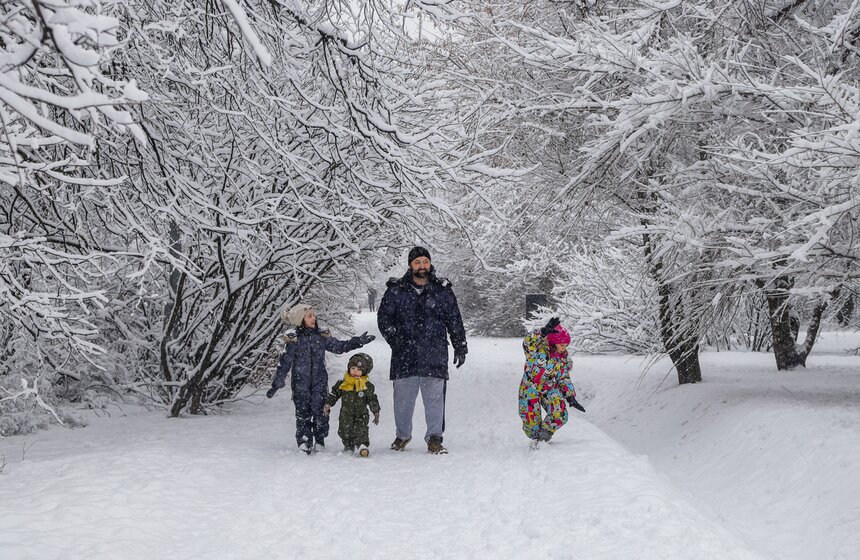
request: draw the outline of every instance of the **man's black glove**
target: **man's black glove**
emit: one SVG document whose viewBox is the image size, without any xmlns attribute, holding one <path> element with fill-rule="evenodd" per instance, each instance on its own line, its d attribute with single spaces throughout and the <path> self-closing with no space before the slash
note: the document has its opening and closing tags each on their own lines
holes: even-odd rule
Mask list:
<svg viewBox="0 0 860 560">
<path fill-rule="evenodd" d="M 567 400 L 568 405 L 571 407 L 581 411 L 582 413 L 586 412 L 584 407 L 577 401 L 575 397 L 569 397 Z"/>
<path fill-rule="evenodd" d="M 540 332 L 541 336 L 545 337 L 549 334 L 555 331 L 555 328 L 560 324 L 560 320 L 558 317 L 554 317 L 549 320 L 545 326 L 541 328 Z"/>
<path fill-rule="evenodd" d="M 272 398 L 276 393 L 278 389 L 274 387 L 271 387 L 266 393 L 267 398 Z"/>
<path fill-rule="evenodd" d="M 455 351 L 454 358 L 453 362 L 457 368 L 461 367 L 464 363 L 466 358 L 466 352 L 460 351 Z"/>
<path fill-rule="evenodd" d="M 358 337 L 362 345 L 365 345 L 372 341 L 376 338 L 374 335 L 370 335 L 369 336 L 367 332 L 364 332 L 363 334 Z"/>
</svg>

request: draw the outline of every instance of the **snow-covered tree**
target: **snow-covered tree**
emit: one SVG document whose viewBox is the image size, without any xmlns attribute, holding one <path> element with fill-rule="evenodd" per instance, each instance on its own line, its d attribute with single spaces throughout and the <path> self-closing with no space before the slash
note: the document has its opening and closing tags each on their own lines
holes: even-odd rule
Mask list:
<svg viewBox="0 0 860 560">
<path fill-rule="evenodd" d="M 628 255 L 653 282 L 662 349 L 672 357 L 682 383 L 701 379 L 697 356 L 701 340 L 729 331 L 737 302 L 750 301 L 749 290 L 760 289 L 768 300 L 778 367 L 791 367 L 809 352 L 782 345 L 790 317 L 784 296 L 800 298 L 817 292 L 820 305 L 813 306 L 806 342 L 812 348 L 825 300 L 856 290 L 856 254 L 852 243 L 856 213 L 856 164 L 852 159 L 856 88 L 839 88 L 843 74 L 856 74 L 856 12 L 851 2 L 737 2 L 717 7 L 705 2 L 631 2 L 510 5 L 505 9 L 489 10 L 488 27 L 494 30 L 495 40 L 509 47 L 507 62 L 517 64 L 532 77 L 529 97 L 513 92 L 511 117 L 575 140 L 568 172 L 547 189 L 552 193 L 538 215 L 562 224 L 603 222 L 611 231 L 610 239 L 635 241 L 639 248 Z"/>
<path fill-rule="evenodd" d="M 2 234 L 6 285 L 67 340 L 100 353 L 93 359 L 107 386 L 136 392 L 167 405 L 173 416 L 234 398 L 279 344 L 279 312 L 311 293 L 318 299 L 332 289 L 331 274 L 348 278 L 357 257 L 457 223 L 454 206 L 463 193 L 475 191 L 487 175 L 480 152 L 468 148 L 468 107 L 446 107 L 448 95 L 432 72 L 445 62 L 434 43 L 417 39 L 412 19 L 445 14 L 445 6 L 417 2 L 405 7 L 384 2 L 223 2 L 25 3 L 10 8 L 7 75 L 22 81 L 34 101 L 26 111 L 3 105 L 6 128 L 30 143 L 6 139 L 7 177 L 23 191 L 23 176 L 49 175 L 52 184 L 29 182 L 33 192 L 4 194 L 11 222 Z M 68 300 L 78 304 L 75 316 L 42 311 L 46 302 L 67 307 Z M 74 377 L 92 374 L 83 365 L 65 362 L 58 369 Z M 36 157 L 30 168 L 24 155 L 57 149 L 67 159 Z M 67 102 L 32 88 L 74 93 Z M 75 58 L 69 64 L 54 51 L 67 47 Z M 34 36 L 43 40 L 32 56 L 25 53 Z M 26 328 L 6 323 L 16 341 Z M 140 103 L 127 112 L 116 108 L 131 101 Z M 39 340 L 33 345 L 35 357 L 46 345 Z M 53 135 L 34 138 L 40 126 Z M 47 8 L 63 15 L 44 18 Z M 74 188 L 58 192 L 60 183 Z M 60 265 L 63 270 L 44 281 Z"/>
<path fill-rule="evenodd" d="M 0 205 L 0 328 L 4 335 L 0 353 L 0 386 L 5 394 L 0 402 L 7 410 L 32 397 L 41 407 L 51 407 L 39 394 L 44 376 L 53 381 L 61 374 L 71 374 L 69 363 L 92 360 L 100 351 L 93 317 L 108 301 L 104 284 L 121 266 L 126 248 L 106 244 L 97 223 L 87 221 L 101 214 L 103 192 L 122 188 L 124 177 L 102 175 L 97 166 L 97 139 L 127 136 L 132 143 L 145 138 L 128 107 L 147 98 L 130 79 L 104 71 L 121 40 L 118 20 L 103 13 L 100 1 L 27 0 L 3 3 L 0 33 Z"/>
</svg>

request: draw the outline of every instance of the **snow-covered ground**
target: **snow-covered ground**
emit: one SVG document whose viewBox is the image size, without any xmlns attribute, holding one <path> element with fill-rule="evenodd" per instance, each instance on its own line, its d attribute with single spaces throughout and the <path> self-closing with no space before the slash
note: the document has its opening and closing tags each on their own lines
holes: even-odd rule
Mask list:
<svg viewBox="0 0 860 560">
<path fill-rule="evenodd" d="M 420 399 L 416 413 L 416 439 L 403 454 L 387 450 L 394 433 L 386 346 L 378 340 L 367 347 L 376 360 L 375 379 L 383 408 L 381 425 L 371 427 L 372 456 L 364 460 L 340 453 L 334 429 L 325 453 L 307 457 L 295 449 L 293 412 L 287 389 L 268 401 L 262 394 L 224 414 L 174 420 L 157 413 L 118 409 L 78 430 L 57 429 L 0 442 L 0 538 L 0 559 L 204 559 L 458 558 L 697 559 L 857 560 L 860 554 L 860 359 L 839 349 L 860 346 L 860 337 L 828 335 L 803 370 L 777 374 L 770 354 L 710 353 L 703 356 L 705 383 L 680 388 L 664 363 L 642 376 L 640 359 L 621 356 L 576 356 L 574 379 L 588 413 L 576 413 L 551 444 L 531 453 L 516 414 L 516 391 L 523 363 L 518 339 L 471 339 L 467 364 L 453 373 L 448 389 L 447 456 L 429 456 L 419 440 L 424 431 Z M 373 315 L 362 314 L 357 328 L 375 331 Z M 330 374 L 337 375 L 346 358 L 334 359 Z"/>
</svg>

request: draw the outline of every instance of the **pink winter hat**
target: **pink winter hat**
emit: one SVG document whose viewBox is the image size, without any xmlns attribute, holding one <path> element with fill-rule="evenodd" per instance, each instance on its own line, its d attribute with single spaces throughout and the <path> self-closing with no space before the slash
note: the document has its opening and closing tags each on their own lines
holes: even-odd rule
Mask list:
<svg viewBox="0 0 860 560">
<path fill-rule="evenodd" d="M 571 342 L 571 338 L 568 332 L 564 328 L 562 325 L 556 326 L 554 331 L 547 335 L 546 339 L 548 344 L 552 345 L 563 344 L 568 344 Z"/>
</svg>

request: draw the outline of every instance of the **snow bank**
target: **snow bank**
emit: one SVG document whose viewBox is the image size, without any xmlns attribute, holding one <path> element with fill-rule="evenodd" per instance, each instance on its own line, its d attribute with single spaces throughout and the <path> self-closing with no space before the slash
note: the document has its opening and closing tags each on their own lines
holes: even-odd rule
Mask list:
<svg viewBox="0 0 860 560">
<path fill-rule="evenodd" d="M 655 468 L 692 496 L 697 505 L 744 535 L 749 541 L 783 559 L 857 559 L 860 555 L 860 451 L 860 357 L 846 355 L 844 350 L 857 345 L 857 333 L 827 333 L 808 361 L 809 368 L 777 373 L 772 355 L 753 353 L 709 353 L 702 356 L 704 384 L 678 387 L 673 373 L 661 384 L 668 364 L 662 363 L 642 378 L 634 362 L 619 358 L 580 359 L 580 378 L 596 391 L 589 418 L 633 452 L 646 454 Z M 616 366 L 607 368 L 607 360 L 617 360 Z"/>
</svg>

